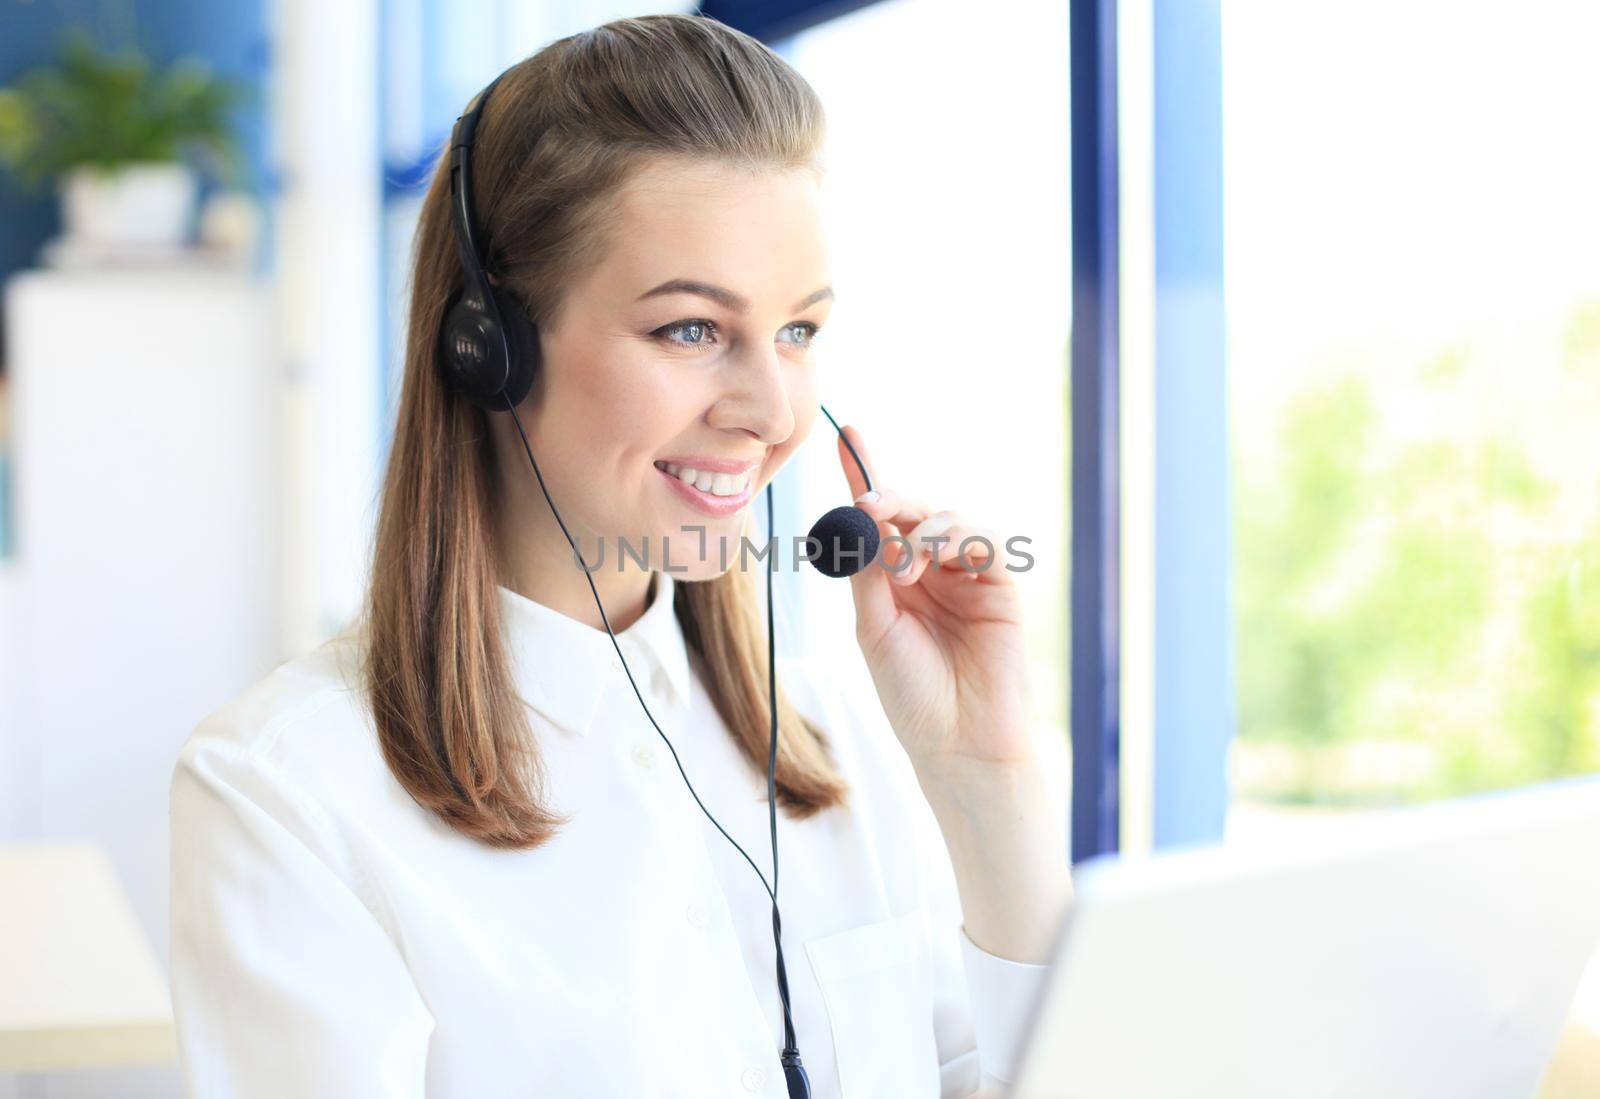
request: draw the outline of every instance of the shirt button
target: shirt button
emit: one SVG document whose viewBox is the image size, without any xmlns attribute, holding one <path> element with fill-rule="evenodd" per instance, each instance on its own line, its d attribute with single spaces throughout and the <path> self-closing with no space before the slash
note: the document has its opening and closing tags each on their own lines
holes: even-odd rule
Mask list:
<svg viewBox="0 0 1600 1099">
<path fill-rule="evenodd" d="M 639 745 L 634 748 L 633 753 L 633 758 L 637 765 L 643 768 L 650 768 L 653 764 L 654 756 L 652 751 L 647 745 Z"/>
<path fill-rule="evenodd" d="M 621 671 L 623 665 L 616 652 L 614 650 L 610 655 L 609 660 L 611 667 L 615 670 Z"/>
<path fill-rule="evenodd" d="M 747 1068 L 743 1073 L 741 1079 L 742 1086 L 748 1091 L 753 1092 L 758 1091 L 763 1085 L 765 1081 L 765 1073 L 759 1068 Z"/>
<path fill-rule="evenodd" d="M 697 928 L 705 928 L 708 923 L 708 915 L 705 909 L 697 903 L 691 903 L 686 908 L 685 915 L 689 924 Z"/>
</svg>

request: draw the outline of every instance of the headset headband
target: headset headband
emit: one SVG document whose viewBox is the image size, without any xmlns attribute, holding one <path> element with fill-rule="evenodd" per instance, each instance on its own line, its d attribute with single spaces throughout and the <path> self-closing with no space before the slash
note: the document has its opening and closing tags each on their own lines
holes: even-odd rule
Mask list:
<svg viewBox="0 0 1600 1099">
<path fill-rule="evenodd" d="M 503 77 L 503 72 L 476 95 L 456 121 L 450 140 L 449 163 L 452 214 L 456 229 L 456 237 L 464 281 L 463 296 L 480 309 L 496 313 L 484 266 L 487 258 L 477 237 L 472 201 L 471 151 L 479 119 L 490 94 Z"/>
</svg>

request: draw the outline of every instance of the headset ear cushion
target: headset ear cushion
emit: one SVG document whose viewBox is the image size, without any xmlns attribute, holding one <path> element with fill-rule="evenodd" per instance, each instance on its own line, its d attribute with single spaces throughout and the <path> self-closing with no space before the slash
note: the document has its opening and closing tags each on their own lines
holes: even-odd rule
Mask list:
<svg viewBox="0 0 1600 1099">
<path fill-rule="evenodd" d="M 500 363 L 500 343 L 496 325 L 489 315 L 459 300 L 449 311 L 441 330 L 440 346 L 449 380 L 455 389 L 474 403 L 493 409 L 505 372 Z"/>
<path fill-rule="evenodd" d="M 540 363 L 540 346 L 536 328 L 528 318 L 522 306 L 511 293 L 495 287 L 493 292 L 511 356 L 504 395 L 513 406 L 520 405 L 530 391 Z"/>
</svg>

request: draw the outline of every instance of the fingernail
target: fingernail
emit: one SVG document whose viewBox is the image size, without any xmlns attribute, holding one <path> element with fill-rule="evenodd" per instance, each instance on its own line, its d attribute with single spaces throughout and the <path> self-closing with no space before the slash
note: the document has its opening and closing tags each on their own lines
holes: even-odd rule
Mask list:
<svg viewBox="0 0 1600 1099">
<path fill-rule="evenodd" d="M 854 502 L 858 504 L 876 502 L 879 498 L 879 494 L 875 489 L 864 493 L 857 497 Z"/>
</svg>

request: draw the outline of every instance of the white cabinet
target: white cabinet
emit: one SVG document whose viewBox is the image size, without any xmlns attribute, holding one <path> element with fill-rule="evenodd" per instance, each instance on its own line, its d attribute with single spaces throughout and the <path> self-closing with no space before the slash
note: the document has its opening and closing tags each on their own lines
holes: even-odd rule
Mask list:
<svg viewBox="0 0 1600 1099">
<path fill-rule="evenodd" d="M 281 410 L 285 391 L 269 291 L 243 274 L 180 270 L 104 272 L 27 272 L 8 281 L 5 297 L 14 499 L 12 557 L 0 593 L 6 603 L 0 652 L 10 657 L 0 692 L 0 839 L 90 839 L 108 852 L 146 936 L 164 962 L 167 954 L 167 793 L 171 769 L 183 740 L 201 718 L 268 672 L 280 659 L 282 577 Z"/>
</svg>

